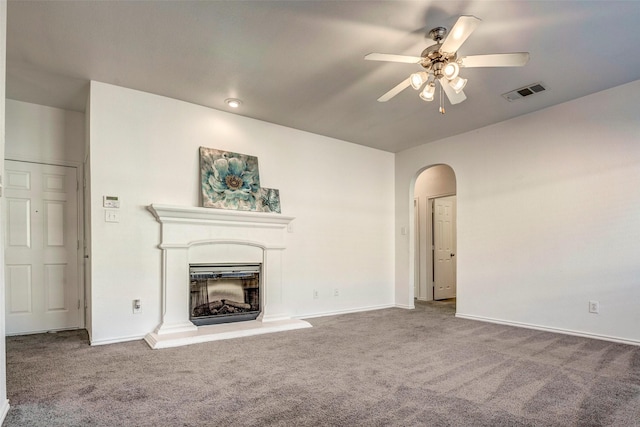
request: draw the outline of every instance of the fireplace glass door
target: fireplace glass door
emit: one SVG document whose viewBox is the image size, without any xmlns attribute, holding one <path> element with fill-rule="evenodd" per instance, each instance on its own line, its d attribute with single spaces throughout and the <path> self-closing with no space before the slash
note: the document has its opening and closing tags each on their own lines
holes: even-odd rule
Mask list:
<svg viewBox="0 0 640 427">
<path fill-rule="evenodd" d="M 260 264 L 245 264 L 241 265 L 227 264 L 222 265 L 216 264 L 191 264 L 190 269 L 190 321 L 197 326 L 240 321 L 253 320 L 257 318 L 260 312 Z"/>
</svg>

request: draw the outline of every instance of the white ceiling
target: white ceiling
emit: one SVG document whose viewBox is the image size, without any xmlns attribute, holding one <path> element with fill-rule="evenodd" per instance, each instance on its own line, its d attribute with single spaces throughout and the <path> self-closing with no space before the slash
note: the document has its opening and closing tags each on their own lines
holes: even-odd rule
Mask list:
<svg viewBox="0 0 640 427">
<path fill-rule="evenodd" d="M 115 1 L 8 1 L 6 96 L 11 99 L 84 112 L 89 79 L 162 95 L 221 110 L 232 110 L 222 102 L 232 96 L 245 102 L 237 114 L 393 152 L 468 131 L 635 80 L 640 79 L 640 55 L 638 51 L 640 1 L 329 1 Z M 523 68 L 479 68 L 462 70 L 469 81 L 465 89 L 467 100 L 455 106 L 446 105 L 446 115 L 438 114 L 438 103 L 424 103 L 411 87 L 385 104 L 375 100 L 413 72 L 421 70 L 418 65 L 364 61 L 362 57 L 371 52 L 392 53 L 416 56 L 433 41 L 424 36 L 434 26 L 452 27 L 459 15 L 474 15 L 484 20 L 459 51 L 459 55 L 528 51 L 532 57 Z M 543 82 L 548 91 L 513 102 L 506 101 L 501 94 L 535 82 Z"/>
</svg>

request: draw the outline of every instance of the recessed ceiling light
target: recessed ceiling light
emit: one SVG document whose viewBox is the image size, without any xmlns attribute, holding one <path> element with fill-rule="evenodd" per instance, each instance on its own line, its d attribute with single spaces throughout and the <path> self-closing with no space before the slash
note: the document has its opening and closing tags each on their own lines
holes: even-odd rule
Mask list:
<svg viewBox="0 0 640 427">
<path fill-rule="evenodd" d="M 238 99 L 233 98 L 229 98 L 225 100 L 225 102 L 229 107 L 234 108 L 239 108 L 242 103 L 242 101 Z"/>
</svg>

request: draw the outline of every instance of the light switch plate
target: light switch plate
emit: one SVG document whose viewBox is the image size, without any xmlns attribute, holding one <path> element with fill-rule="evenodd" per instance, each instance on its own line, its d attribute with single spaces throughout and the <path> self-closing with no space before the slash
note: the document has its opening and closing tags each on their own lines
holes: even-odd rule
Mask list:
<svg viewBox="0 0 640 427">
<path fill-rule="evenodd" d="M 114 210 L 105 210 L 105 222 L 119 222 L 119 212 Z"/>
</svg>

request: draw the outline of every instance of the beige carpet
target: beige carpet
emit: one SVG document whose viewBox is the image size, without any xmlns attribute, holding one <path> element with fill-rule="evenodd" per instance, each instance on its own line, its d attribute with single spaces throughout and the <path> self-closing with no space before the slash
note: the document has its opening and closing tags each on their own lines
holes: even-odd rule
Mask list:
<svg viewBox="0 0 640 427">
<path fill-rule="evenodd" d="M 90 347 L 85 333 L 80 331 L 7 338 L 7 385 L 11 408 L 4 426 L 462 426 L 640 426 L 640 347 L 458 319 L 453 316 L 454 304 L 419 304 L 415 310 L 390 309 L 311 319 L 314 328 L 152 351 L 142 341 Z"/>
</svg>

